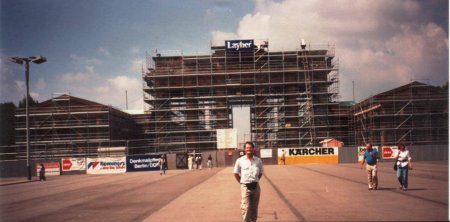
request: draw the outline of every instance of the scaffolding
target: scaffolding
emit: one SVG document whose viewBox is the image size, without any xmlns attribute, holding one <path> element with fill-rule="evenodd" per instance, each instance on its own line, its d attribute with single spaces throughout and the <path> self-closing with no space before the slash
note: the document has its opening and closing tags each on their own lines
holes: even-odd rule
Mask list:
<svg viewBox="0 0 450 222">
<path fill-rule="evenodd" d="M 333 137 L 347 142 L 353 139 L 348 132 L 350 108 L 340 106 L 337 100 L 339 88 L 338 62 L 334 57 L 334 46 L 310 46 L 288 51 L 270 51 L 268 41 L 263 41 L 254 45 L 252 50 L 231 52 L 222 45 L 212 45 L 210 55 L 189 55 L 177 54 L 172 51 L 168 53 L 155 51 L 147 60 L 148 72 L 142 74 L 146 84 L 144 88 L 144 100 L 150 108 L 147 112 L 152 114 L 155 130 L 151 133 L 155 140 L 155 146 L 168 150 L 205 150 L 216 149 L 216 129 L 233 128 L 232 106 L 249 106 L 251 111 L 251 136 L 260 148 L 283 147 L 297 147 L 318 145 L 321 140 Z"/>
<path fill-rule="evenodd" d="M 417 145 L 448 144 L 448 90 L 415 81 L 408 84 L 386 92 L 371 97 L 357 104 L 353 108 L 353 124 L 355 128 L 355 140 L 358 146 L 369 142 L 382 145 L 396 145 L 401 142 L 408 145 Z"/>
<path fill-rule="evenodd" d="M 124 142 L 111 142 L 115 140 L 121 140 L 125 141 L 135 137 L 137 127 L 131 116 L 112 107 L 64 94 L 41 103 L 36 107 L 30 107 L 30 118 L 29 123 L 30 139 L 30 154 L 34 158 L 93 156 L 97 155 L 97 148 L 107 146 L 123 146 Z M 26 118 L 25 109 L 18 109 L 15 114 L 16 158 L 21 159 L 25 158 L 26 130 Z"/>
</svg>

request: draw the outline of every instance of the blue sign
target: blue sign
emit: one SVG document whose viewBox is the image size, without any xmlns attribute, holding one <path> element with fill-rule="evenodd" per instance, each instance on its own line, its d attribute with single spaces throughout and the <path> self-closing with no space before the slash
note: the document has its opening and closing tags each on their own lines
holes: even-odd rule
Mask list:
<svg viewBox="0 0 450 222">
<path fill-rule="evenodd" d="M 225 41 L 225 45 L 226 51 L 233 52 L 242 52 L 242 51 L 246 52 L 253 51 L 254 45 L 254 40 L 227 40 L 229 41 Z"/>
<path fill-rule="evenodd" d="M 127 172 L 145 171 L 160 170 L 160 165 L 159 161 L 160 159 L 160 155 L 139 155 L 135 156 L 126 156 Z"/>
</svg>

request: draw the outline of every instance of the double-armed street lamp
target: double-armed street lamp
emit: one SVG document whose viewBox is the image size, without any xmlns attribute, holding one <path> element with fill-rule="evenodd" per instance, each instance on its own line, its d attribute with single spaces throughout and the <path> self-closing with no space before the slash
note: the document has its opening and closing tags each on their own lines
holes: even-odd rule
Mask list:
<svg viewBox="0 0 450 222">
<path fill-rule="evenodd" d="M 28 180 L 31 180 L 31 175 L 30 158 L 30 154 L 29 123 L 29 72 L 29 63 L 32 62 L 36 64 L 40 64 L 46 62 L 47 60 L 45 57 L 41 56 L 33 56 L 29 57 L 11 57 L 10 60 L 15 63 L 23 65 L 25 63 L 26 71 L 26 102 L 26 146 L 27 160 L 27 164 Z"/>
</svg>

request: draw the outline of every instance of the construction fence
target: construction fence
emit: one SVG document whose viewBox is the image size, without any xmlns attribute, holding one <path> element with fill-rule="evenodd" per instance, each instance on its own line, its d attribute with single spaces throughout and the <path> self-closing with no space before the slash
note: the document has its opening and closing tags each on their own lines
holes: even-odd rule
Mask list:
<svg viewBox="0 0 450 222">
<path fill-rule="evenodd" d="M 261 157 L 265 165 L 272 165 L 283 164 L 280 160 L 280 151 L 285 150 L 292 155 L 299 155 L 305 161 L 309 161 L 314 160 L 318 163 L 333 164 L 354 163 L 358 163 L 358 157 L 359 147 L 343 147 L 339 148 L 327 147 L 309 147 L 311 148 L 291 149 L 276 148 L 268 149 L 258 150 L 257 155 Z M 229 167 L 234 166 L 235 161 L 244 154 L 244 150 L 218 150 L 214 151 L 204 151 L 200 153 L 184 152 L 170 153 L 166 154 L 168 166 L 168 170 L 179 169 L 188 169 L 188 155 L 197 156 L 201 155 L 203 160 L 201 165 L 203 170 L 207 169 L 207 159 L 211 154 L 212 160 L 212 167 Z M 412 157 L 412 161 L 434 161 L 441 160 L 448 161 L 448 145 L 424 145 L 422 146 L 411 146 L 406 148 L 410 151 Z M 27 169 L 26 160 L 11 160 L 7 161 L 0 161 L 0 178 L 11 177 L 26 177 L 27 173 Z M 62 166 L 62 158 L 46 158 L 42 159 L 36 158 L 30 160 L 30 164 L 32 172 L 36 172 L 38 163 L 59 163 L 60 169 Z M 60 175 L 77 174 L 86 174 L 86 169 L 79 171 L 61 171 Z M 117 155 L 112 155 L 104 154 L 100 157 L 95 158 L 106 158 L 117 157 Z M 335 162 L 330 161 L 329 155 L 336 156 Z M 381 158 L 380 161 L 394 161 L 391 159 Z M 157 156 L 161 155 L 161 152 L 149 155 Z M 122 152 L 122 158 L 126 157 Z M 314 159 L 310 158 L 315 155 Z M 290 164 L 288 161 L 286 164 Z"/>
</svg>

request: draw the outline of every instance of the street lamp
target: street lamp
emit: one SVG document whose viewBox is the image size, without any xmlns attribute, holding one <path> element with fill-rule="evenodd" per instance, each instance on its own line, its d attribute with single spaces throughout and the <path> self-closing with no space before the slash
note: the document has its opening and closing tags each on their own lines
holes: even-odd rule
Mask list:
<svg viewBox="0 0 450 222">
<path fill-rule="evenodd" d="M 31 176 L 30 157 L 30 149 L 29 128 L 29 100 L 28 102 L 29 96 L 29 63 L 32 62 L 38 64 L 40 64 L 46 62 L 47 60 L 45 57 L 41 56 L 32 56 L 30 57 L 22 57 L 24 58 L 16 57 L 11 57 L 10 60 L 11 61 L 18 64 L 22 64 L 21 65 L 25 63 L 26 71 L 26 102 L 26 144 L 27 160 L 27 164 L 28 180 L 31 180 Z"/>
</svg>

